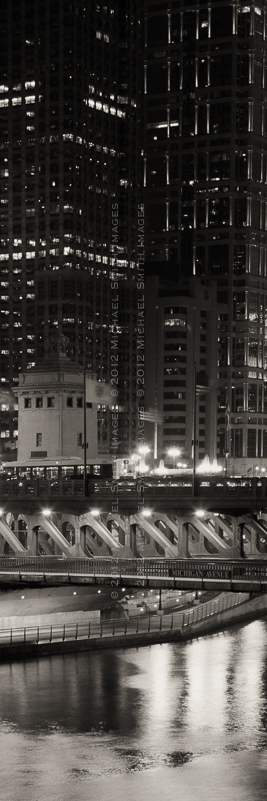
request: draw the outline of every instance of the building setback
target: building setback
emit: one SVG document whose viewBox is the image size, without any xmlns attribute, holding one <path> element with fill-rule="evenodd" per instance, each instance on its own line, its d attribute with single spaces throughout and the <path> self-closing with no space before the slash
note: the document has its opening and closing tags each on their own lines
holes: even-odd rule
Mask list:
<svg viewBox="0 0 267 801">
<path fill-rule="evenodd" d="M 110 337 L 113 332 L 111 319 L 112 281 L 117 282 L 116 293 L 119 297 L 118 328 L 118 393 L 114 402 L 120 411 L 119 420 L 118 452 L 127 452 L 132 438 L 135 443 L 137 405 L 135 387 L 136 263 L 137 244 L 136 229 L 139 183 L 139 72 L 141 32 L 138 0 L 89 3 L 78 0 L 5 0 L 1 3 L 0 48 L 0 367 L 1 388 L 4 392 L 18 382 L 19 373 L 46 359 L 49 351 L 49 337 L 56 330 L 69 338 L 68 354 L 101 380 L 110 379 Z M 16 413 L 5 396 L 1 405 L 1 438 L 3 447 L 9 447 L 17 431 Z M 104 452 L 109 450 L 110 436 L 109 414 L 102 408 L 99 414 L 99 448 Z"/>
<path fill-rule="evenodd" d="M 228 304 L 228 312 L 221 323 L 219 363 L 217 367 L 217 379 L 222 390 L 218 394 L 218 456 L 220 456 L 227 408 L 229 460 L 239 470 L 251 470 L 255 461 L 267 459 L 267 205 L 267 164 L 266 160 L 267 98 L 266 56 L 267 52 L 266 3 L 258 1 L 257 6 L 222 1 L 210 3 L 146 0 L 144 181 L 146 205 L 146 257 L 149 262 L 168 261 L 176 265 L 177 281 L 183 277 L 196 276 L 204 283 L 215 278 L 217 283 L 217 302 Z"/>
</svg>

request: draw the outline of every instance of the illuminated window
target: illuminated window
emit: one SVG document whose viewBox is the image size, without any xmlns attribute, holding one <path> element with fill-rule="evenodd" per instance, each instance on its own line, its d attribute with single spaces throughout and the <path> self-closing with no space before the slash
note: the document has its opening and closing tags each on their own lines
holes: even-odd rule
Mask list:
<svg viewBox="0 0 267 801">
<path fill-rule="evenodd" d="M 168 326 L 175 326 L 186 327 L 187 324 L 185 319 L 180 318 L 176 318 L 172 317 L 172 318 L 167 319 L 164 321 L 164 325 L 167 327 Z"/>
</svg>

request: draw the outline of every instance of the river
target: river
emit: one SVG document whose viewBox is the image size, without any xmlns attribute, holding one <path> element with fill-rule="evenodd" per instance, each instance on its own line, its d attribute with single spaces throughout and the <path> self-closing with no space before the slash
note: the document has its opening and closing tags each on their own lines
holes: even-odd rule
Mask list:
<svg viewBox="0 0 267 801">
<path fill-rule="evenodd" d="M 226 631 L 187 642 L 121 650 L 116 649 L 51 657 L 0 665 L 1 682 L 0 703 L 0 798 L 6 801 L 126 801 L 221 801 L 267 801 L 267 617 L 257 621 L 232 627 Z"/>
</svg>

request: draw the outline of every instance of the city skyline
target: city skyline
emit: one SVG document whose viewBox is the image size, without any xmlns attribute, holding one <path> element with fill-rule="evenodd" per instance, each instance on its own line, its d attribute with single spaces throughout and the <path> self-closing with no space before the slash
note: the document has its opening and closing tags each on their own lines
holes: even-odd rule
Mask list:
<svg viewBox="0 0 267 801">
<path fill-rule="evenodd" d="M 1 389 L 6 392 L 17 385 L 19 373 L 48 358 L 50 336 L 56 330 L 68 337 L 68 354 L 101 381 L 109 381 L 117 368 L 115 410 L 118 416 L 117 454 L 128 457 L 138 444 L 138 408 L 144 405 L 137 356 L 143 297 L 138 288 L 138 265 L 146 275 L 171 270 L 179 296 L 190 278 L 191 286 L 217 284 L 217 304 L 225 307 L 215 326 L 218 345 L 210 355 L 202 333 L 201 352 L 183 366 L 178 351 L 165 368 L 165 395 L 179 370 L 186 370 L 186 384 L 192 397 L 192 369 L 205 370 L 208 381 L 217 369 L 217 408 L 214 413 L 217 458 L 223 459 L 227 452 L 245 472 L 253 459 L 267 459 L 267 401 L 266 380 L 267 352 L 267 298 L 266 149 L 267 101 L 265 67 L 266 45 L 266 10 L 264 1 L 253 7 L 232 5 L 226 0 L 214 4 L 147 0 L 143 6 L 133 0 L 83 5 L 79 0 L 58 0 L 52 3 L 12 0 L 1 7 L 0 107 L 1 199 L 0 241 L 1 303 Z M 1 445 L 8 451 L 17 436 L 17 413 L 6 398 L 1 405 Z M 108 454 L 112 445 L 112 416 L 103 405 L 98 414 L 99 451 Z M 162 453 L 164 457 L 168 426 L 174 441 L 183 444 L 185 429 L 169 414 L 166 403 Z M 209 451 L 210 436 L 202 415 L 201 449 L 199 458 Z M 144 208 L 145 250 L 139 252 L 139 209 Z M 155 388 L 154 404 L 149 388 L 149 406 L 156 406 L 159 387 Z M 188 418 L 186 456 L 190 458 Z M 149 368 L 144 382 L 150 383 Z"/>
</svg>

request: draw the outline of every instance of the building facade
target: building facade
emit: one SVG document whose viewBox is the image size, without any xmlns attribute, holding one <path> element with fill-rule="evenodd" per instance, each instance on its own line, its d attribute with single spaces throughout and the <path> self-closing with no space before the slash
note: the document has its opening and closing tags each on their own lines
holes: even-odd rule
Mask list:
<svg viewBox="0 0 267 801">
<path fill-rule="evenodd" d="M 215 277 L 217 285 L 217 301 L 228 305 L 218 332 L 220 352 L 217 368 L 217 379 L 221 388 L 218 394 L 218 457 L 225 437 L 221 430 L 227 428 L 229 458 L 239 471 L 252 470 L 255 463 L 267 464 L 267 282 L 267 163 L 266 159 L 267 107 L 266 57 L 267 53 L 266 2 L 249 5 L 223 0 L 210 3 L 146 0 L 145 85 L 145 125 L 144 180 L 146 203 L 147 261 L 165 260 L 176 265 L 177 278 L 196 276 L 204 282 Z"/>
<path fill-rule="evenodd" d="M 20 375 L 18 389 L 18 410 L 19 426 L 18 449 L 18 462 L 26 465 L 35 460 L 38 465 L 65 463 L 81 464 L 83 470 L 84 452 L 84 375 L 80 368 L 65 357 L 62 353 L 59 358 L 50 358 L 47 362 L 45 369 L 34 368 Z M 86 427 L 87 455 L 89 463 L 98 461 L 97 420 L 97 406 L 88 400 L 86 412 Z"/>
<path fill-rule="evenodd" d="M 191 467 L 193 454 L 192 443 L 194 438 L 196 447 L 195 454 L 197 466 L 207 457 L 211 464 L 217 461 L 217 454 L 221 452 L 223 468 L 223 455 L 226 447 L 224 426 L 225 422 L 224 417 L 222 433 L 219 426 L 217 401 L 218 391 L 217 367 L 220 356 L 220 342 L 219 333 L 221 321 L 227 309 L 226 305 L 217 303 L 217 286 L 215 280 L 205 284 L 198 278 L 192 278 L 179 285 L 173 280 L 165 280 L 160 274 L 146 277 L 146 406 L 150 408 L 156 405 L 159 420 L 158 431 L 158 458 L 172 466 L 172 459 L 167 452 L 174 447 L 181 452 L 177 461 Z M 147 437 L 152 448 L 153 423 L 146 423 Z M 151 358 L 157 341 L 156 359 Z"/>
<path fill-rule="evenodd" d="M 111 5 L 101 0 L 95 4 L 72 0 L 5 0 L 1 3 L 0 50 L 0 367 L 1 388 L 5 392 L 19 380 L 19 373 L 47 359 L 50 334 L 57 330 L 69 338 L 69 354 L 100 380 L 106 380 L 110 374 L 111 307 L 113 292 L 111 282 L 116 278 L 120 303 L 118 356 L 119 370 L 117 406 L 120 410 L 119 450 L 126 451 L 135 432 L 136 414 L 135 371 L 130 368 L 136 357 L 135 334 L 136 224 L 139 186 L 140 89 L 139 74 L 141 31 L 138 0 L 114 0 Z M 17 415 L 7 397 L 1 405 L 1 441 L 3 446 L 12 442 L 17 431 Z M 100 446 L 104 452 L 110 449 L 109 413 L 101 409 L 99 428 Z M 127 340 L 127 359 L 122 358 Z M 130 369 L 124 371 L 125 361 Z"/>
</svg>

